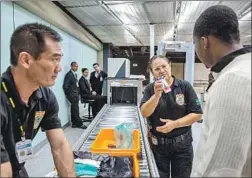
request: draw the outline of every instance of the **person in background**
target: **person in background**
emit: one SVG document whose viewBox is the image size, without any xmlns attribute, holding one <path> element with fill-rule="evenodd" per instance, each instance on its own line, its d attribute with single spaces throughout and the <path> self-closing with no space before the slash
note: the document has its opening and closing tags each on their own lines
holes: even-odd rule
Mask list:
<svg viewBox="0 0 252 178">
<path fill-rule="evenodd" d="M 88 79 L 89 71 L 87 68 L 83 68 L 82 71 L 82 76 L 79 80 L 79 82 L 80 94 L 83 100 L 95 100 L 93 104 L 92 105 L 92 112 L 94 118 L 103 106 L 105 104 L 104 99 L 103 97 L 98 94 L 94 91 L 92 89 Z"/>
<path fill-rule="evenodd" d="M 78 66 L 77 62 L 72 62 L 70 71 L 65 75 L 63 86 L 64 94 L 65 92 L 66 97 L 71 104 L 71 117 L 72 127 L 74 128 L 78 127 L 79 128 L 85 129 L 87 128 L 83 123 L 79 115 L 79 95 L 78 80 L 76 72 L 78 70 Z"/>
<path fill-rule="evenodd" d="M 100 69 L 100 67 L 98 63 L 94 63 L 93 66 L 93 68 L 96 70 L 92 72 L 90 76 L 90 80 L 91 86 L 94 92 L 95 91 L 97 94 L 102 95 L 103 82 L 107 77 L 107 73 L 106 73 Z"/>
<path fill-rule="evenodd" d="M 193 88 L 189 82 L 175 78 L 171 73 L 171 69 L 169 64 L 169 60 L 165 57 L 160 55 L 161 56 L 153 56 L 149 62 L 149 68 L 155 78 L 155 82 L 151 83 L 145 88 L 143 97 L 140 104 L 140 109 L 142 114 L 147 120 L 149 124 L 150 130 L 149 134 L 151 147 L 156 161 L 160 176 L 165 178 L 172 177 L 190 177 L 192 165 L 193 154 L 191 125 L 200 119 L 202 112 L 201 105 Z M 164 79 L 168 85 L 166 94 L 164 91 L 160 77 L 164 77 Z"/>
<path fill-rule="evenodd" d="M 58 118 L 59 106 L 56 98 L 53 92 L 48 88 L 54 85 L 58 74 L 61 70 L 60 62 L 62 57 L 62 49 L 60 43 L 62 39 L 58 33 L 50 27 L 36 23 L 29 23 L 17 27 L 12 35 L 10 43 L 10 49 L 11 57 L 10 61 L 11 65 L 6 72 L 2 74 L 1 83 L 1 133 L 0 137 L 1 147 L 1 168 L 0 173 L 1 177 L 29 177 L 24 166 L 26 159 L 32 159 L 32 142 L 40 128 L 44 131 L 50 144 L 53 157 L 56 168 L 60 177 L 76 177 L 74 165 L 74 160 L 70 145 L 66 138 L 62 129 L 60 119 Z"/>
<path fill-rule="evenodd" d="M 247 47 L 243 47 L 240 41 L 239 24 L 237 16 L 233 9 L 223 5 L 218 5 L 210 7 L 203 12 L 196 21 L 193 32 L 193 38 L 197 55 L 207 68 L 211 68 L 215 80 L 208 89 L 204 113 L 202 117 L 204 121 L 201 131 L 201 136 L 195 154 L 195 158 L 193 164 L 192 177 L 251 177 L 251 46 Z"/>
</svg>

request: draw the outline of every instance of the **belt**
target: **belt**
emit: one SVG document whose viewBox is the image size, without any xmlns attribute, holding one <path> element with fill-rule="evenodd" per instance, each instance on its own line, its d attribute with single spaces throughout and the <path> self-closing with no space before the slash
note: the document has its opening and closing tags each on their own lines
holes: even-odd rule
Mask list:
<svg viewBox="0 0 252 178">
<path fill-rule="evenodd" d="M 186 139 L 186 135 L 187 137 L 191 132 L 192 131 L 187 131 L 187 132 L 179 136 L 173 137 L 174 138 L 161 137 L 157 137 L 155 136 L 151 133 L 150 132 L 151 136 L 151 140 L 154 145 L 160 145 L 160 144 L 162 145 L 176 143 L 180 142 Z"/>
</svg>

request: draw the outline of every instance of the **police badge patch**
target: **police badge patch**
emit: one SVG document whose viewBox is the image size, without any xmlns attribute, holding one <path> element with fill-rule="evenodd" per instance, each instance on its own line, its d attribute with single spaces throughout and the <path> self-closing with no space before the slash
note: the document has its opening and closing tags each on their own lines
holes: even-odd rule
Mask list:
<svg viewBox="0 0 252 178">
<path fill-rule="evenodd" d="M 34 125 L 33 129 L 37 129 L 39 125 L 45 114 L 45 111 L 36 111 L 35 116 Z"/>
<path fill-rule="evenodd" d="M 177 94 L 176 97 L 176 102 L 177 104 L 182 106 L 183 105 L 185 104 L 184 97 L 184 95 L 182 94 Z"/>
</svg>

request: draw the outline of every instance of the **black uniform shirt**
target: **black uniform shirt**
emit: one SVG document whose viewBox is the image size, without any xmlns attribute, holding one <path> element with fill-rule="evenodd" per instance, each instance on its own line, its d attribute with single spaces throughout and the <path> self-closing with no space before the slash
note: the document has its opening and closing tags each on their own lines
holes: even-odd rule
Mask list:
<svg viewBox="0 0 252 178">
<path fill-rule="evenodd" d="M 190 130 L 191 126 L 184 127 L 175 129 L 169 133 L 166 134 L 156 131 L 156 127 L 164 125 L 166 123 L 161 122 L 159 118 L 165 119 L 176 120 L 182 118 L 188 114 L 193 113 L 202 114 L 202 110 L 201 107 L 200 102 L 193 88 L 190 83 L 184 80 L 176 79 L 174 76 L 174 81 L 171 87 L 172 91 L 168 93 L 163 92 L 158 104 L 156 108 L 152 114 L 147 118 L 149 123 L 151 127 L 151 131 L 153 135 L 161 137 L 173 137 L 178 136 Z M 154 82 L 146 86 L 143 97 L 141 101 L 140 107 L 151 98 L 154 93 Z"/>
<path fill-rule="evenodd" d="M 4 163 L 10 161 L 12 166 L 14 176 L 23 164 L 19 164 L 15 154 L 15 144 L 21 140 L 21 136 L 20 125 L 17 118 L 19 118 L 24 128 L 26 139 L 33 139 L 37 133 L 40 127 L 41 127 L 43 131 L 57 128 L 61 128 L 61 123 L 58 116 L 59 107 L 55 96 L 50 89 L 41 87 L 32 94 L 27 105 L 21 99 L 14 84 L 14 80 L 9 67 L 5 73 L 3 73 L 1 83 L 4 82 L 9 94 L 5 94 L 3 87 L 1 93 L 1 139 L 0 137 L 1 145 L 1 163 Z M 14 110 L 9 99 L 11 97 L 15 106 Z"/>
</svg>

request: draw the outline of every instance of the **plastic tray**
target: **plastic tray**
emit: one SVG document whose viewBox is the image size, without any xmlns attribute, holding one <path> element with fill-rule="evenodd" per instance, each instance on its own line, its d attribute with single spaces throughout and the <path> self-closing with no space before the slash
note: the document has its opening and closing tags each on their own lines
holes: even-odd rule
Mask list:
<svg viewBox="0 0 252 178">
<path fill-rule="evenodd" d="M 140 153 L 140 135 L 138 130 L 133 130 L 133 141 L 132 148 L 128 149 L 119 149 L 115 148 L 115 142 L 114 133 L 114 129 L 102 129 L 99 133 L 94 141 L 91 146 L 90 150 L 94 153 L 118 153 L 118 155 L 121 155 L 123 153 L 132 153 L 138 155 L 136 154 Z M 114 147 L 114 148 L 112 147 L 113 145 Z"/>
</svg>

